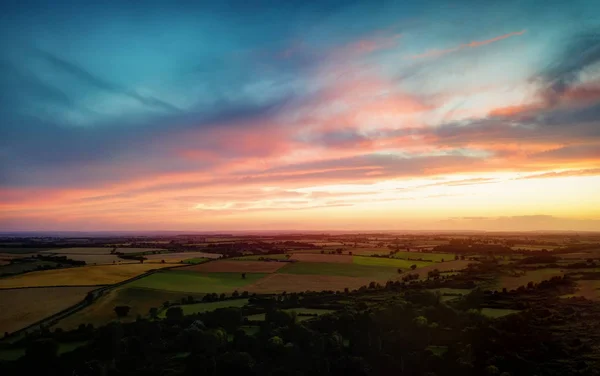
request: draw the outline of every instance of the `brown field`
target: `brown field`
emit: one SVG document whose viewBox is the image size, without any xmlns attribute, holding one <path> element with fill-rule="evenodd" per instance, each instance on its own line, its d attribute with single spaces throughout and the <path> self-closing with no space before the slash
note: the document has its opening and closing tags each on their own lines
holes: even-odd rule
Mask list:
<svg viewBox="0 0 600 376">
<path fill-rule="evenodd" d="M 507 290 L 511 290 L 519 288 L 521 286 L 526 286 L 530 282 L 538 283 L 544 280 L 548 280 L 555 276 L 562 276 L 565 274 L 563 270 L 559 269 L 548 268 L 546 269 L 540 269 L 528 271 L 523 275 L 517 277 L 513 276 L 503 276 L 499 279 L 497 288 L 507 288 Z"/>
<path fill-rule="evenodd" d="M 454 260 L 451 261 L 436 263 L 423 267 L 415 269 L 414 271 L 408 271 L 399 275 L 397 279 L 401 279 L 403 275 L 418 273 L 420 278 L 427 278 L 427 273 L 436 269 L 441 272 L 454 270 L 456 271 L 461 270 L 466 268 L 468 264 L 474 261 L 462 260 Z"/>
<path fill-rule="evenodd" d="M 578 280 L 577 283 L 578 287 L 576 292 L 569 296 L 582 296 L 588 299 L 593 300 L 600 300 L 600 280 Z"/>
<path fill-rule="evenodd" d="M 307 253 L 294 253 L 290 259 L 305 262 L 331 263 L 353 263 L 353 257 L 346 254 L 344 255 L 334 255 Z"/>
<path fill-rule="evenodd" d="M 0 290 L 0 333 L 13 332 L 36 322 L 69 307 L 84 299 L 86 295 L 94 287 L 50 287 L 48 288 L 14 289 L 6 290 Z"/>
<path fill-rule="evenodd" d="M 65 318 L 53 326 L 56 328 L 61 328 L 67 330 L 76 328 L 82 323 L 86 324 L 90 323 L 97 327 L 108 323 L 112 321 L 130 322 L 135 320 L 138 314 L 142 316 L 148 315 L 149 309 L 153 307 L 160 308 L 165 301 L 175 302 L 190 295 L 199 298 L 203 295 L 184 293 L 171 292 L 162 290 L 156 290 L 126 287 L 127 285 L 112 290 L 91 305 L 76 313 Z M 114 306 L 125 305 L 132 307 L 127 317 L 120 319 L 117 318 L 114 312 Z"/>
<path fill-rule="evenodd" d="M 357 289 L 364 285 L 368 285 L 371 281 L 367 278 L 362 278 L 339 276 L 317 275 L 283 274 L 281 273 L 276 273 L 263 278 L 256 282 L 243 288 L 252 293 L 282 293 L 283 291 L 290 292 L 298 292 L 310 290 L 313 291 L 320 291 L 325 290 L 342 291 L 346 288 L 353 289 Z"/>
<path fill-rule="evenodd" d="M 201 252 L 178 252 L 174 253 L 168 253 L 147 255 L 143 256 L 147 258 L 148 262 L 160 262 L 165 259 L 165 262 L 178 263 L 188 259 L 197 258 L 208 258 L 215 259 L 220 257 L 220 254 Z"/>
<path fill-rule="evenodd" d="M 176 269 L 179 270 L 201 272 L 225 272 L 248 273 L 273 273 L 289 263 L 282 262 L 247 261 L 241 261 L 237 260 L 233 261 L 226 260 L 216 261 Z"/>
<path fill-rule="evenodd" d="M 563 259 L 582 259 L 584 260 L 590 258 L 596 258 L 600 257 L 600 253 L 595 250 L 592 251 L 576 252 L 577 253 L 561 254 L 557 256 Z"/>
<path fill-rule="evenodd" d="M 90 266 L 32 272 L 20 275 L 0 279 L 0 289 L 6 288 L 27 287 L 52 286 L 77 286 L 100 285 L 107 285 L 117 283 L 129 279 L 153 269 L 157 269 L 172 266 L 174 264 L 141 264 Z"/>
</svg>

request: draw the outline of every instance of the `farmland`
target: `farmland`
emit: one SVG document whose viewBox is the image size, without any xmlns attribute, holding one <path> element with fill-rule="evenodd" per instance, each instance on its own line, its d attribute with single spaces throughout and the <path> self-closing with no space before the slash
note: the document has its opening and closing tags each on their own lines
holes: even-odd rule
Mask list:
<svg viewBox="0 0 600 376">
<path fill-rule="evenodd" d="M 54 286 L 83 286 L 106 285 L 114 284 L 134 277 L 152 270 L 163 267 L 174 266 L 167 264 L 141 264 L 89 266 L 33 272 L 25 274 L 2 278 L 0 280 L 0 289 L 8 288 L 29 287 Z"/>
<path fill-rule="evenodd" d="M 430 262 L 407 260 L 403 260 L 390 258 L 376 257 L 353 256 L 352 260 L 354 264 L 361 265 L 370 266 L 391 267 L 405 269 L 410 269 L 412 265 L 416 265 L 417 269 L 418 268 L 424 267 L 432 264 Z"/>
<path fill-rule="evenodd" d="M 346 255 L 336 255 L 305 253 L 294 253 L 290 259 L 303 262 L 326 263 L 346 263 L 350 264 L 354 262 L 352 256 Z"/>
<path fill-rule="evenodd" d="M 8 289 L 0 290 L 0 332 L 12 332 L 27 326 L 58 312 L 84 299 L 86 295 L 93 288 L 89 287 L 49 287 L 47 288 Z M 44 304 L 39 303 L 44 300 Z"/>
<path fill-rule="evenodd" d="M 373 266 L 356 264 L 338 263 L 327 263 L 298 262 L 290 264 L 279 270 L 279 273 L 292 274 L 317 275 L 337 276 L 356 277 L 364 278 L 372 280 L 385 280 L 390 279 L 398 275 L 397 268 L 392 266 Z"/>
<path fill-rule="evenodd" d="M 135 281 L 129 284 L 130 287 L 143 288 L 176 292 L 193 293 L 230 293 L 235 290 L 241 290 L 246 286 L 264 277 L 267 274 L 259 273 L 248 273 L 245 279 L 241 277 L 240 273 L 203 273 L 191 271 L 166 271 L 164 272 L 159 272 Z"/>
<path fill-rule="evenodd" d="M 148 262 L 160 262 L 163 260 L 167 263 L 178 263 L 189 259 L 198 258 L 215 259 L 221 257 L 221 255 L 216 253 L 196 252 L 178 252 L 172 253 L 170 252 L 168 253 L 152 254 L 144 255 Z"/>
<path fill-rule="evenodd" d="M 252 293 L 278 293 L 289 292 L 320 291 L 325 290 L 342 291 L 346 288 L 352 289 L 356 289 L 369 284 L 372 280 L 371 278 L 328 275 L 302 274 L 285 274 L 275 273 L 258 280 L 252 284 L 245 287 L 244 289 Z"/>
<path fill-rule="evenodd" d="M 218 272 L 243 273 L 272 273 L 286 266 L 289 263 L 283 262 L 275 262 L 249 261 L 220 260 L 206 263 L 187 267 L 181 268 L 177 270 L 210 273 Z"/>
<path fill-rule="evenodd" d="M 248 304 L 248 299 L 230 299 L 228 300 L 213 302 L 203 303 L 187 304 L 179 306 L 182 308 L 185 315 L 189 315 L 199 313 L 208 312 L 219 308 L 234 307 L 241 307 Z M 166 310 L 162 310 L 158 317 L 165 317 Z"/>
</svg>

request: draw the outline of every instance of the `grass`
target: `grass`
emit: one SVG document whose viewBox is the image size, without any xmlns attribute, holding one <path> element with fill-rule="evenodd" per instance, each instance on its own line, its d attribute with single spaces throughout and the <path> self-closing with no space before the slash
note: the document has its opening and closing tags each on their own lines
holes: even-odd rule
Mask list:
<svg viewBox="0 0 600 376">
<path fill-rule="evenodd" d="M 173 266 L 168 264 L 124 264 L 120 265 L 108 265 L 76 267 L 71 268 L 32 272 L 20 275 L 2 278 L 0 280 L 0 288 L 32 287 L 47 286 L 74 286 L 105 285 L 114 284 L 134 277 L 154 269 L 159 269 L 164 267 Z"/>
<path fill-rule="evenodd" d="M 245 279 L 241 278 L 240 273 L 206 273 L 182 271 L 167 271 L 153 274 L 147 277 L 135 281 L 130 284 L 131 287 L 154 289 L 180 292 L 203 293 L 228 293 L 242 288 L 268 275 L 264 273 L 247 273 Z"/>
<path fill-rule="evenodd" d="M 296 262 L 279 269 L 279 273 L 292 274 L 321 275 L 355 277 L 368 278 L 376 280 L 385 280 L 398 275 L 397 271 L 397 267 L 365 265 L 342 263 L 310 263 Z"/>
<path fill-rule="evenodd" d="M 259 258 L 267 258 L 281 260 L 287 260 L 289 255 L 287 254 L 266 254 L 264 255 L 252 255 L 240 257 L 233 258 L 233 260 L 254 261 L 259 260 Z"/>
<path fill-rule="evenodd" d="M 387 267 L 399 268 L 405 271 L 409 269 L 412 265 L 416 265 L 418 268 L 430 265 L 432 264 L 430 262 L 409 260 L 403 260 L 391 258 L 371 257 L 357 256 L 353 256 L 353 263 L 355 264 L 368 266 Z"/>
<path fill-rule="evenodd" d="M 7 349 L 0 350 L 0 360 L 9 361 L 16 360 L 25 355 L 25 348 L 13 348 Z M 59 343 L 58 354 L 61 355 L 72 351 L 88 343 L 86 342 L 72 342 L 68 343 Z"/>
<path fill-rule="evenodd" d="M 430 350 L 433 354 L 441 357 L 442 356 L 447 352 L 448 348 L 447 346 L 428 346 L 427 349 Z"/>
<path fill-rule="evenodd" d="M 416 259 L 429 260 L 435 262 L 450 261 L 455 259 L 455 255 L 448 253 L 430 253 L 414 252 L 400 251 L 393 255 L 394 258 L 403 259 Z"/>
<path fill-rule="evenodd" d="M 231 300 L 227 300 L 215 302 L 205 303 L 200 303 L 184 305 L 179 305 L 183 310 L 184 315 L 189 315 L 206 312 L 212 311 L 219 308 L 238 307 L 242 307 L 248 304 L 248 299 L 233 299 Z M 166 309 L 159 314 L 159 317 L 164 318 L 166 313 Z"/>
<path fill-rule="evenodd" d="M 199 257 L 197 258 L 192 258 L 181 261 L 186 264 L 198 264 L 206 262 L 210 260 L 211 259 Z"/>
<path fill-rule="evenodd" d="M 520 312 L 519 310 L 508 309 L 492 308 L 484 308 L 482 309 L 481 310 L 481 314 L 487 317 L 492 318 L 498 318 L 512 314 Z"/>
<path fill-rule="evenodd" d="M 304 314 L 317 315 L 317 316 L 335 312 L 334 310 L 320 309 L 298 308 L 294 308 L 292 309 L 288 309 L 282 310 L 288 312 L 295 312 L 298 314 L 302 313 Z M 246 318 L 251 321 L 265 321 L 266 317 L 266 313 L 256 314 L 247 316 Z M 314 318 L 314 316 L 297 316 L 297 321 L 302 322 L 300 321 L 305 321 Z"/>
<path fill-rule="evenodd" d="M 507 290 L 511 290 L 519 288 L 521 286 L 526 286 L 530 282 L 538 283 L 544 280 L 549 280 L 552 276 L 565 275 L 560 269 L 546 268 L 548 269 L 539 269 L 535 270 L 527 271 L 525 275 L 520 276 L 516 277 L 510 276 L 504 276 L 500 277 L 497 284 L 497 288 L 507 288 Z"/>
</svg>

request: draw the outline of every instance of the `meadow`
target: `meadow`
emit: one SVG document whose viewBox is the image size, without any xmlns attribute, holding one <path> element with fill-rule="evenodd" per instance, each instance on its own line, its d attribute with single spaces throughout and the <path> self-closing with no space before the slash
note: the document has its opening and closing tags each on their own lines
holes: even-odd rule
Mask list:
<svg viewBox="0 0 600 376">
<path fill-rule="evenodd" d="M 184 313 L 184 315 L 188 315 L 212 311 L 219 308 L 235 307 L 239 308 L 244 306 L 248 304 L 248 299 L 229 299 L 227 300 L 214 302 L 190 304 L 180 305 Z M 164 318 L 167 310 L 162 310 L 159 315 L 160 318 Z"/>
<path fill-rule="evenodd" d="M 547 269 L 540 269 L 528 271 L 523 275 L 519 276 L 503 275 L 499 277 L 496 286 L 497 289 L 505 288 L 510 291 L 514 289 L 515 290 L 521 286 L 526 286 L 529 282 L 538 283 L 544 280 L 547 280 L 554 276 L 562 276 L 565 274 L 563 270 L 559 269 L 545 268 Z"/>
<path fill-rule="evenodd" d="M 147 272 L 151 270 L 172 266 L 168 264 L 139 264 L 109 265 L 76 267 L 64 269 L 58 269 L 42 271 L 37 271 L 19 275 L 2 278 L 0 280 L 0 289 L 24 287 L 59 286 L 84 286 L 107 285 L 114 284 L 129 279 Z"/>
<path fill-rule="evenodd" d="M 438 253 L 418 252 L 414 252 L 400 251 L 393 254 L 393 258 L 417 260 L 420 259 L 427 261 L 439 262 L 450 261 L 455 260 L 455 255 L 450 253 Z"/>
<path fill-rule="evenodd" d="M 181 268 L 177 270 L 211 273 L 219 272 L 238 273 L 272 273 L 290 264 L 285 262 L 274 262 L 250 261 L 216 260 L 212 262 Z"/>
<path fill-rule="evenodd" d="M 201 293 L 230 293 L 236 290 L 243 290 L 244 287 L 264 277 L 267 274 L 261 273 L 247 273 L 245 279 L 242 278 L 240 273 L 224 273 L 220 272 L 212 273 L 205 273 L 190 271 L 181 271 L 168 271 L 156 273 L 138 280 L 134 281 L 128 285 L 132 287 L 180 292 Z"/>
</svg>

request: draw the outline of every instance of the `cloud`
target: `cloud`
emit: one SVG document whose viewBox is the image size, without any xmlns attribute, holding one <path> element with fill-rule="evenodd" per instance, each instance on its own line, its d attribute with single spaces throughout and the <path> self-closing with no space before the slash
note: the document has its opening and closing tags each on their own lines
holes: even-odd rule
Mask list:
<svg viewBox="0 0 600 376">
<path fill-rule="evenodd" d="M 522 35 L 526 33 L 526 30 L 521 30 L 523 31 L 513 32 L 495 37 L 487 40 L 479 41 L 473 41 L 468 43 L 462 44 L 452 48 L 446 49 L 437 49 L 429 50 L 421 54 L 413 55 L 409 57 L 412 59 L 419 59 L 426 58 L 437 57 L 467 49 L 477 48 L 503 40 L 509 38 Z"/>
<path fill-rule="evenodd" d="M 593 176 L 600 175 L 600 168 L 594 168 L 590 169 L 572 170 L 558 171 L 554 171 L 528 175 L 518 178 L 521 179 L 528 179 L 551 178 L 563 177 L 582 176 Z"/>
</svg>

